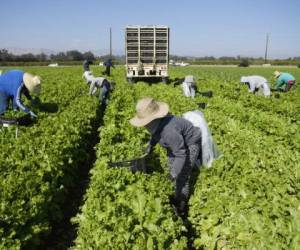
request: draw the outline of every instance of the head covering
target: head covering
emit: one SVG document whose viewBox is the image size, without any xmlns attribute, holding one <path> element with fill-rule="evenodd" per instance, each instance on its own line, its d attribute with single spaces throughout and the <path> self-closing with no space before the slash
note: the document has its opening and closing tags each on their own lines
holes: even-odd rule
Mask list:
<svg viewBox="0 0 300 250">
<path fill-rule="evenodd" d="M 282 73 L 276 70 L 273 74 L 274 76 L 274 78 L 278 78 L 280 75 Z"/>
<path fill-rule="evenodd" d="M 185 79 L 184 82 L 189 83 L 194 83 L 195 81 L 195 80 L 194 76 L 190 75 L 186 76 L 185 75 Z"/>
<path fill-rule="evenodd" d="M 245 83 L 248 82 L 248 77 L 244 76 L 242 76 L 240 80 L 241 83 Z"/>
<path fill-rule="evenodd" d="M 23 77 L 23 81 L 27 89 L 32 93 L 39 94 L 41 89 L 41 81 L 39 76 L 34 76 L 28 73 L 24 73 Z"/>
<path fill-rule="evenodd" d="M 130 122 L 133 126 L 140 127 L 147 125 L 147 124 L 156 119 L 164 117 L 168 114 L 169 110 L 169 107 L 167 103 L 157 101 L 152 98 L 147 97 L 141 99 L 137 102 L 136 109 L 136 114 L 131 120 L 130 118 Z"/>
</svg>

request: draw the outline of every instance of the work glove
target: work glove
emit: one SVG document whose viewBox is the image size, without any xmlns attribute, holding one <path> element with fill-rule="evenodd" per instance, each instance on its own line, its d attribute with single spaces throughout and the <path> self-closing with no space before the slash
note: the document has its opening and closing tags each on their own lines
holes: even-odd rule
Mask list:
<svg viewBox="0 0 300 250">
<path fill-rule="evenodd" d="M 36 119 L 37 117 L 37 115 L 31 111 L 30 110 L 29 114 L 32 119 Z"/>
<path fill-rule="evenodd" d="M 39 104 L 41 103 L 39 98 L 33 98 L 35 99 L 31 99 L 30 104 L 33 106 L 41 105 Z"/>
</svg>

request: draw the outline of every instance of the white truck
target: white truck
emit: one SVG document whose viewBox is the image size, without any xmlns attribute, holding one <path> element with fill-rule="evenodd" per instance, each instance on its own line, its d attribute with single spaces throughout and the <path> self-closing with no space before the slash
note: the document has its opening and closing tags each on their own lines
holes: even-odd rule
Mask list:
<svg viewBox="0 0 300 250">
<path fill-rule="evenodd" d="M 125 32 L 126 66 L 126 73 L 127 81 L 133 83 L 139 80 L 144 79 L 142 80 L 153 79 L 160 80 L 164 82 L 168 81 L 169 48 L 169 27 L 161 25 L 151 26 L 142 26 L 136 25 L 134 26 L 126 26 Z"/>
</svg>

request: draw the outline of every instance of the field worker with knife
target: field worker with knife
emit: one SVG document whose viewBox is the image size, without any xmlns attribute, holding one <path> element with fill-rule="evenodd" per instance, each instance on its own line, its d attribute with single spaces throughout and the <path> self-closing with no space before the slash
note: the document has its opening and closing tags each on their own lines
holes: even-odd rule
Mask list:
<svg viewBox="0 0 300 250">
<path fill-rule="evenodd" d="M 289 73 L 282 72 L 276 71 L 272 74 L 274 74 L 274 78 L 276 79 L 276 87 L 275 85 L 276 90 L 287 92 L 295 85 L 296 81 L 294 76 Z"/>
<path fill-rule="evenodd" d="M 24 105 L 21 99 L 23 93 L 29 101 L 34 102 L 30 94 L 31 93 L 35 94 L 39 94 L 41 89 L 41 81 L 39 76 L 35 76 L 20 70 L 11 70 L 0 75 L 0 115 L 4 114 L 8 107 L 10 99 L 12 102 L 13 110 L 16 111 L 20 109 L 26 113 L 30 114 L 31 118 L 37 118 L 37 115 L 30 110 L 29 108 Z"/>
<path fill-rule="evenodd" d="M 167 149 L 168 162 L 170 173 L 170 178 L 175 187 L 175 191 L 174 204 L 178 214 L 185 215 L 187 208 L 187 204 L 190 193 L 190 180 L 192 169 L 198 158 L 201 145 L 201 133 L 199 129 L 193 126 L 193 124 L 186 119 L 169 114 L 169 107 L 167 103 L 157 101 L 152 98 L 147 97 L 138 101 L 136 107 L 136 114 L 130 121 L 131 124 L 136 127 L 145 127 L 150 133 L 152 137 L 146 150 L 147 154 L 152 151 L 154 146 L 158 143 L 163 147 Z"/>
<path fill-rule="evenodd" d="M 270 88 L 265 78 L 261 76 L 254 75 L 252 76 L 242 76 L 240 82 L 247 85 L 249 93 L 253 93 L 254 94 L 260 91 L 262 92 L 265 97 L 269 97 L 271 94 Z"/>
</svg>

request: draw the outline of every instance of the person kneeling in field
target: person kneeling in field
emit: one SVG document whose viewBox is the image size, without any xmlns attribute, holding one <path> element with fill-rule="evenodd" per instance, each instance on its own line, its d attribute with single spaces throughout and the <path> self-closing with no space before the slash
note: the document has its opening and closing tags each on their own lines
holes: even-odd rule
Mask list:
<svg viewBox="0 0 300 250">
<path fill-rule="evenodd" d="M 181 216 L 185 216 L 187 211 L 187 205 L 190 193 L 190 183 L 192 168 L 197 166 L 197 161 L 201 154 L 201 143 L 202 135 L 201 130 L 186 119 L 169 114 L 169 107 L 167 103 L 157 101 L 152 98 L 147 97 L 138 101 L 136 107 L 136 114 L 130 121 L 131 124 L 136 127 L 140 127 L 144 126 L 152 136 L 147 148 L 145 151 L 149 155 L 153 150 L 154 146 L 158 143 L 163 147 L 167 149 L 168 160 L 168 164 L 170 172 L 170 180 L 174 183 L 175 189 L 174 201 L 173 202 L 176 208 L 176 212 Z"/>
<path fill-rule="evenodd" d="M 276 71 L 272 74 L 274 74 L 274 78 L 276 79 L 276 84 L 275 89 L 279 91 L 287 92 L 294 86 L 296 82 L 294 76 L 288 73 L 281 72 L 277 71 Z"/>
<path fill-rule="evenodd" d="M 250 93 L 256 94 L 255 93 L 260 91 L 262 92 L 264 96 L 269 97 L 271 94 L 270 88 L 265 78 L 261 76 L 257 76 L 256 75 L 252 76 L 242 76 L 240 82 L 246 84 L 248 87 L 249 94 Z"/>
<path fill-rule="evenodd" d="M 12 104 L 14 112 L 20 109 L 26 113 L 30 114 L 31 118 L 35 118 L 38 116 L 29 109 L 29 108 L 24 105 L 21 99 L 21 95 L 24 94 L 29 101 L 34 102 L 30 94 L 30 93 L 39 94 L 41 89 L 41 82 L 39 76 L 34 76 L 28 73 L 24 73 L 23 71 L 19 70 L 11 70 L 1 75 L 0 76 L 0 115 L 4 114 L 8 107 L 10 99 L 14 102 Z"/>
</svg>

